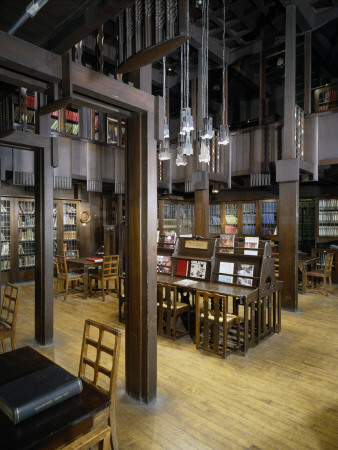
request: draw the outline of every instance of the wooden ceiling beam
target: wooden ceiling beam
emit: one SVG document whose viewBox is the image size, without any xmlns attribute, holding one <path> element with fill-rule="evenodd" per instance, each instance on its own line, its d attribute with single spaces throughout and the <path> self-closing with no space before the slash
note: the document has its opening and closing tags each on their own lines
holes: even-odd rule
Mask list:
<svg viewBox="0 0 338 450">
<path fill-rule="evenodd" d="M 113 17 L 126 8 L 132 6 L 134 0 L 86 0 L 76 12 L 66 21 L 59 26 L 42 44 L 43 47 L 60 55 L 71 49 L 74 45 L 90 34 L 109 19 Z"/>
<path fill-rule="evenodd" d="M 0 81 L 7 83 L 16 87 L 23 87 L 28 89 L 42 93 L 46 91 L 48 87 L 48 83 L 41 81 L 31 77 L 26 76 L 21 73 L 17 73 L 17 72 L 5 69 L 0 67 Z"/>
<path fill-rule="evenodd" d="M 57 83 L 61 81 L 62 77 L 61 68 L 62 70 L 61 57 L 59 56 L 16 37 L 0 31 L 0 65 L 5 68 L 24 73 L 28 77 L 36 78 L 45 82 Z"/>
</svg>

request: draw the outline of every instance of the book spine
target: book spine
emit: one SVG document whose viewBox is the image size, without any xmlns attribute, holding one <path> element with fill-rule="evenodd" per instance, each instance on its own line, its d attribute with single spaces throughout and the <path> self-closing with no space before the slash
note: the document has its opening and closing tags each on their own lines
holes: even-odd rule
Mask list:
<svg viewBox="0 0 338 450">
<path fill-rule="evenodd" d="M 76 395 L 82 392 L 83 387 L 81 378 L 77 378 L 59 387 L 48 393 L 35 398 L 35 399 L 28 403 L 19 407 L 14 409 L 14 423 L 16 424 L 43 411 Z"/>
</svg>

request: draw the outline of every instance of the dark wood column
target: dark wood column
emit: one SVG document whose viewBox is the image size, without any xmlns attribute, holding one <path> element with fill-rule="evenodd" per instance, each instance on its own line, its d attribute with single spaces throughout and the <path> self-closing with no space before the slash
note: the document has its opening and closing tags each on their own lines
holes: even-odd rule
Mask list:
<svg viewBox="0 0 338 450">
<path fill-rule="evenodd" d="M 285 74 L 284 107 L 284 140 L 282 154 L 282 160 L 277 162 L 277 180 L 279 183 L 279 196 L 280 200 L 279 205 L 279 231 L 280 239 L 279 243 L 280 255 L 280 278 L 284 283 L 284 287 L 282 293 L 282 306 L 294 310 L 298 308 L 298 214 L 299 192 L 299 161 L 296 157 L 295 152 L 295 120 L 294 116 L 295 100 L 296 34 L 296 6 L 290 3 L 286 8 L 286 31 Z"/>
<path fill-rule="evenodd" d="M 129 395 L 141 401 L 148 403 L 156 397 L 157 371 L 156 289 L 156 237 L 157 215 L 157 175 L 156 142 L 150 137 L 154 136 L 154 127 L 153 113 L 134 113 L 128 121 L 128 145 L 126 161 L 127 168 L 126 211 L 127 235 L 126 262 L 126 304 L 125 308 L 126 342 L 126 390 Z"/>
<path fill-rule="evenodd" d="M 209 237 L 209 191 L 206 189 L 202 189 L 200 190 L 196 190 L 195 193 L 194 214 L 195 220 L 195 234 L 199 236 L 205 237 Z"/>
<path fill-rule="evenodd" d="M 306 31 L 304 38 L 304 109 L 305 113 L 310 114 L 311 112 L 311 90 L 312 82 L 311 78 L 312 64 L 312 35 L 311 31 Z"/>
<path fill-rule="evenodd" d="M 36 149 L 35 151 L 35 244 L 36 248 L 35 265 L 35 338 L 42 346 L 51 343 L 53 339 L 53 246 L 53 177 L 51 149 Z"/>
</svg>

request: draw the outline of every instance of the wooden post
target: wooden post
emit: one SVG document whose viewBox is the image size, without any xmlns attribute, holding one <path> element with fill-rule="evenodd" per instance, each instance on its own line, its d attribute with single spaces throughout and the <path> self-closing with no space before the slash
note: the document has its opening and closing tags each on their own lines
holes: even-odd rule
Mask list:
<svg viewBox="0 0 338 450">
<path fill-rule="evenodd" d="M 35 238 L 35 247 L 36 251 L 35 268 L 35 338 L 42 346 L 51 343 L 53 338 L 53 241 L 50 237 L 53 236 L 53 181 L 53 172 L 51 160 L 51 149 L 35 149 Z"/>
<path fill-rule="evenodd" d="M 280 278 L 284 283 L 284 287 L 282 293 L 282 306 L 293 310 L 297 310 L 298 302 L 298 215 L 299 191 L 299 163 L 295 156 L 295 117 L 294 113 L 295 103 L 296 31 L 296 6 L 290 3 L 286 8 L 286 44 L 285 61 L 284 126 L 284 143 L 282 153 L 282 160 L 277 163 L 277 181 L 279 181 L 279 196 L 280 200 L 279 205 L 280 209 L 279 213 L 280 257 Z"/>
<path fill-rule="evenodd" d="M 265 117 L 265 65 L 264 60 L 263 49 L 260 54 L 260 94 L 259 121 L 259 125 L 264 125 Z"/>
<path fill-rule="evenodd" d="M 196 190 L 195 193 L 194 215 L 195 217 L 195 234 L 198 236 L 209 237 L 209 192 L 206 188 L 201 190 Z"/>
<path fill-rule="evenodd" d="M 156 142 L 151 138 L 154 134 L 153 126 L 153 113 L 134 113 L 128 121 L 127 175 L 126 204 L 127 239 L 126 258 L 126 296 L 125 313 L 126 335 L 126 390 L 129 395 L 141 401 L 148 403 L 156 397 L 157 371 L 157 327 L 156 294 L 156 233 L 157 201 L 157 175 Z"/>
<path fill-rule="evenodd" d="M 311 112 L 311 71 L 312 67 L 311 48 L 312 36 L 311 31 L 306 31 L 304 38 L 304 109 L 305 113 L 310 114 Z"/>
</svg>

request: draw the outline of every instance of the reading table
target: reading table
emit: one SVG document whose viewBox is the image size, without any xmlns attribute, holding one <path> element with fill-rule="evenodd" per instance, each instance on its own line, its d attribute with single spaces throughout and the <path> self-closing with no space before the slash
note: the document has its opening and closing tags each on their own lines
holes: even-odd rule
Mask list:
<svg viewBox="0 0 338 450">
<path fill-rule="evenodd" d="M 101 266 L 102 264 L 103 259 L 101 258 L 90 258 L 92 260 L 88 260 L 89 258 L 85 257 L 80 257 L 82 258 L 74 259 L 69 259 L 68 258 L 67 263 L 69 267 L 74 267 L 83 269 L 84 273 L 84 288 L 83 297 L 86 301 L 88 294 L 88 278 L 89 268 Z M 97 259 L 97 261 L 94 260 Z"/>
<path fill-rule="evenodd" d="M 82 393 L 60 403 L 16 425 L 0 410 L 0 450 L 44 449 L 52 450 L 69 444 L 80 435 L 90 432 L 93 428 L 108 424 L 110 399 L 94 387 L 83 381 L 83 389 Z M 20 377 L 55 364 L 55 363 L 42 355 L 31 347 L 27 346 L 0 355 L 0 385 L 1 385 Z"/>
</svg>

